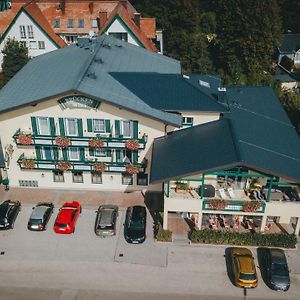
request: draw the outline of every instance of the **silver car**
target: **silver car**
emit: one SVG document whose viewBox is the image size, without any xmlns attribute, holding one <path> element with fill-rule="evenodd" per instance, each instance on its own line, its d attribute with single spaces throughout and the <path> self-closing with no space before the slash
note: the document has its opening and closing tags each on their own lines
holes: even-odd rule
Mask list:
<svg viewBox="0 0 300 300">
<path fill-rule="evenodd" d="M 46 230 L 46 227 L 49 220 L 53 211 L 54 207 L 53 203 L 43 202 L 42 203 L 38 203 L 33 209 L 32 213 L 28 222 L 27 228 L 30 230 L 35 231 L 41 231 Z"/>
<path fill-rule="evenodd" d="M 95 234 L 99 236 L 105 237 L 106 236 L 112 236 L 116 234 L 116 225 L 118 213 L 118 206 L 114 205 L 100 205 L 97 211 L 97 215 L 95 223 Z"/>
</svg>

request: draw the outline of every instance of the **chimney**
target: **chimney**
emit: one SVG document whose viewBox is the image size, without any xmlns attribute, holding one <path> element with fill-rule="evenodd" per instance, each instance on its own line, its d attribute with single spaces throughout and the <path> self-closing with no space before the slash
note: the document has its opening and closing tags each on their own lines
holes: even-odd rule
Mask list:
<svg viewBox="0 0 300 300">
<path fill-rule="evenodd" d="M 93 2 L 90 2 L 89 5 L 89 11 L 91 15 L 93 12 Z"/>
<path fill-rule="evenodd" d="M 139 13 L 134 13 L 134 21 L 136 25 L 140 28 L 141 14 Z"/>
<path fill-rule="evenodd" d="M 99 23 L 99 29 L 102 29 L 107 21 L 108 17 L 108 15 L 107 11 L 103 11 L 105 10 L 99 12 L 100 25 Z"/>
</svg>

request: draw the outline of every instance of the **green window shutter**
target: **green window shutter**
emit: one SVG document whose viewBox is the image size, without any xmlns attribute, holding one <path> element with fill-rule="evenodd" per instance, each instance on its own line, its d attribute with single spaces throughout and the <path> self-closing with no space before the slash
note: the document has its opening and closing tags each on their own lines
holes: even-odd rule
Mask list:
<svg viewBox="0 0 300 300">
<path fill-rule="evenodd" d="M 106 156 L 109 157 L 113 156 L 112 155 L 112 154 L 111 150 L 107 150 L 106 152 Z"/>
<path fill-rule="evenodd" d="M 58 160 L 59 155 L 58 148 L 53 148 L 54 160 Z"/>
<path fill-rule="evenodd" d="M 87 119 L 87 131 L 89 132 L 93 132 L 93 120 L 91 119 Z"/>
<path fill-rule="evenodd" d="M 35 117 L 31 117 L 32 131 L 34 135 L 38 134 L 37 125 L 36 118 Z"/>
<path fill-rule="evenodd" d="M 136 150 L 132 152 L 133 163 L 137 163 L 138 161 L 138 151 Z"/>
<path fill-rule="evenodd" d="M 110 125 L 110 120 L 105 120 L 105 130 L 108 134 L 109 133 L 111 132 Z"/>
<path fill-rule="evenodd" d="M 60 134 L 61 136 L 65 136 L 64 120 L 63 118 L 59 118 L 59 122 Z"/>
<path fill-rule="evenodd" d="M 120 135 L 120 121 L 119 120 L 115 120 L 115 133 L 116 137 L 119 137 Z"/>
<path fill-rule="evenodd" d="M 138 121 L 133 121 L 133 137 L 134 139 L 138 139 Z"/>
<path fill-rule="evenodd" d="M 82 137 L 83 136 L 83 132 L 82 119 L 77 119 L 78 129 L 78 136 Z"/>
<path fill-rule="evenodd" d="M 120 150 L 116 150 L 116 162 L 119 162 L 121 155 Z"/>
<path fill-rule="evenodd" d="M 85 159 L 85 149 L 84 148 L 80 148 L 79 150 L 80 154 L 80 160 L 84 161 Z"/>
<path fill-rule="evenodd" d="M 36 146 L 35 149 L 36 154 L 36 158 L 37 160 L 41 160 L 42 158 L 41 151 L 41 147 L 40 146 Z"/>
<path fill-rule="evenodd" d="M 56 135 L 56 131 L 55 127 L 54 118 L 52 117 L 49 118 L 50 128 L 51 136 L 55 136 Z"/>
<path fill-rule="evenodd" d="M 67 149 L 64 149 L 63 147 L 62 152 L 63 156 L 63 160 L 68 160 L 68 154 Z"/>
<path fill-rule="evenodd" d="M 94 151 L 92 148 L 89 148 L 89 155 L 91 156 L 95 156 Z"/>
</svg>

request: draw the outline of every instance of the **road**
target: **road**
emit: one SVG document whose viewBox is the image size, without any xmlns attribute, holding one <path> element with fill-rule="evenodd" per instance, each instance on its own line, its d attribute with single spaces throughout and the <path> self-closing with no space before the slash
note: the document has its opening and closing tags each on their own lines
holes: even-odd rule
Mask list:
<svg viewBox="0 0 300 300">
<path fill-rule="evenodd" d="M 43 299 L 47 300 L 110 299 L 141 299 L 145 300 L 156 299 L 224 299 L 300 299 L 300 274 L 299 251 L 292 250 L 288 252 L 288 260 L 291 270 L 291 289 L 285 293 L 272 291 L 263 282 L 258 268 L 259 284 L 256 289 L 247 290 L 247 296 L 244 296 L 244 290 L 234 287 L 227 273 L 225 254 L 226 247 L 218 246 L 196 246 L 188 245 L 184 246 L 155 243 L 151 237 L 152 227 L 150 216 L 148 216 L 147 241 L 141 245 L 131 245 L 124 242 L 123 234 L 124 210 L 120 211 L 117 227 L 118 236 L 103 239 L 95 236 L 93 229 L 95 217 L 95 208 L 84 208 L 78 221 L 74 235 L 60 235 L 53 232 L 53 224 L 57 209 L 49 224 L 46 232 L 31 232 L 27 230 L 26 225 L 31 212 L 32 205 L 24 205 L 13 230 L 0 232 L 0 280 L 1 300 L 27 300 Z M 256 257 L 255 248 L 251 249 Z"/>
</svg>

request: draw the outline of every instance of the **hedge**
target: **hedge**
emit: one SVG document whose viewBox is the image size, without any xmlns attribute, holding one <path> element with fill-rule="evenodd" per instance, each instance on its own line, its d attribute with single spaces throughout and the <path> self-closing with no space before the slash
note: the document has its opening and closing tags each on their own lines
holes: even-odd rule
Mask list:
<svg viewBox="0 0 300 300">
<path fill-rule="evenodd" d="M 164 230 L 162 226 L 159 223 L 157 233 L 156 232 L 156 237 L 157 241 L 166 242 L 172 242 L 172 231 L 168 230 Z"/>
<path fill-rule="evenodd" d="M 275 234 L 254 233 L 248 232 L 244 233 L 223 231 L 207 229 L 202 230 L 198 230 L 194 229 L 190 234 L 190 239 L 193 243 L 216 244 L 240 245 L 257 246 L 277 247 L 288 248 L 295 248 L 297 243 L 297 238 L 295 234 L 273 233 Z"/>
</svg>

